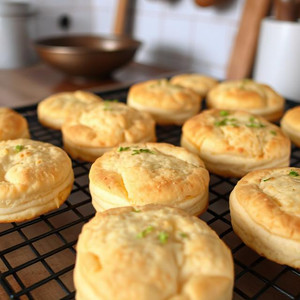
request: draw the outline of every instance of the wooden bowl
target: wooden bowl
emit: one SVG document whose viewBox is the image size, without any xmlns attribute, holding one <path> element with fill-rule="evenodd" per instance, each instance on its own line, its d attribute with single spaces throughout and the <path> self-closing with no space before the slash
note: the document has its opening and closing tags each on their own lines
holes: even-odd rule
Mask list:
<svg viewBox="0 0 300 300">
<path fill-rule="evenodd" d="M 85 35 L 70 35 L 68 36 L 54 37 L 37 40 L 35 43 L 35 48 L 39 56 L 44 62 L 65 73 L 72 76 L 95 77 L 105 77 L 111 74 L 112 72 L 130 62 L 133 58 L 137 49 L 142 44 L 138 41 L 125 36 L 107 36 Z"/>
</svg>

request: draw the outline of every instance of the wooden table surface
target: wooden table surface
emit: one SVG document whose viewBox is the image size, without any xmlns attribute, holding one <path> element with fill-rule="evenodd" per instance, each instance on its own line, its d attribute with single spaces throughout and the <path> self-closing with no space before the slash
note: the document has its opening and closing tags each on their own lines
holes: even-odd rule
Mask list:
<svg viewBox="0 0 300 300">
<path fill-rule="evenodd" d="M 65 91 L 71 91 L 79 89 L 85 89 L 98 91 L 115 88 L 130 84 L 134 82 L 147 80 L 152 78 L 168 76 L 177 72 L 161 68 L 132 62 L 128 65 L 118 70 L 109 78 L 89 79 L 68 77 L 62 73 L 46 65 L 40 63 L 26 68 L 10 70 L 0 70 L 0 106 L 17 107 L 24 106 L 36 103 L 48 96 L 55 93 Z"/>
</svg>

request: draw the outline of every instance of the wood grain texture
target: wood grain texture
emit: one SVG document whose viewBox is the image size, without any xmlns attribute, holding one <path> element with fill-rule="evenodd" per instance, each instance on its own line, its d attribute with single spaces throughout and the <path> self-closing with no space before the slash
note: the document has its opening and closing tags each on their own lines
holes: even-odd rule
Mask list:
<svg viewBox="0 0 300 300">
<path fill-rule="evenodd" d="M 272 1 L 270 0 L 246 0 L 243 12 L 241 19 L 239 28 L 231 54 L 227 69 L 226 75 L 226 79 L 238 79 L 250 77 L 252 69 L 256 51 L 259 32 L 261 20 L 268 14 Z"/>
</svg>

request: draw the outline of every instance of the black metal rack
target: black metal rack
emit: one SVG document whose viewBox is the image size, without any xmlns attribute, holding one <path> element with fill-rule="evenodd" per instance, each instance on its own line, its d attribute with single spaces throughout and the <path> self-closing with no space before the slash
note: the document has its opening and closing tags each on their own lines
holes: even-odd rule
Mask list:
<svg viewBox="0 0 300 300">
<path fill-rule="evenodd" d="M 74 299 L 75 293 L 72 279 L 76 253 L 75 247 L 82 225 L 92 217 L 95 212 L 92 206 L 88 185 L 88 174 L 91 163 L 73 160 L 75 179 L 73 190 L 66 202 L 58 209 L 27 222 L 17 223 L 0 224 L 0 299 L 7 297 L 11 299 Z M 210 202 L 208 210 L 201 216 L 219 235 L 231 249 L 234 257 L 235 267 L 235 278 L 234 299 L 300 299 L 300 271 L 286 266 L 279 265 L 261 257 L 242 243 L 232 230 L 228 204 L 228 196 L 238 180 L 231 178 L 225 178 L 211 174 L 210 189 Z M 30 106 L 16 109 L 27 118 L 29 125 L 32 139 L 43 141 L 62 147 L 61 133 L 44 127 L 37 121 L 36 106 Z M 182 128 L 175 126 L 157 127 L 158 142 L 167 142 L 178 146 Z M 128 89 L 124 88 L 100 93 L 103 98 L 125 101 Z M 300 148 L 293 147 L 291 161 L 292 166 L 300 167 Z M 292 107 L 294 103 L 287 101 L 287 108 Z"/>
</svg>

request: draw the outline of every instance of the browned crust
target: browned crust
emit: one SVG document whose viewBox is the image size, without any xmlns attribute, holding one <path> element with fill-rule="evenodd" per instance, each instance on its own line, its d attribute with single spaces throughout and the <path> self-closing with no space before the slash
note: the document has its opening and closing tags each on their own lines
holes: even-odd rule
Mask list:
<svg viewBox="0 0 300 300">
<path fill-rule="evenodd" d="M 235 195 L 239 202 L 245 209 L 252 219 L 266 230 L 273 234 L 286 238 L 300 241 L 300 216 L 285 212 L 277 202 L 277 201 L 263 192 L 259 186 L 261 181 L 272 176 L 272 173 L 287 174 L 292 170 L 300 173 L 300 168 L 289 168 L 269 169 L 254 171 L 248 174 L 240 180 L 235 188 Z"/>
</svg>

